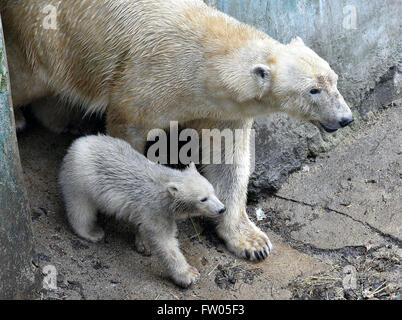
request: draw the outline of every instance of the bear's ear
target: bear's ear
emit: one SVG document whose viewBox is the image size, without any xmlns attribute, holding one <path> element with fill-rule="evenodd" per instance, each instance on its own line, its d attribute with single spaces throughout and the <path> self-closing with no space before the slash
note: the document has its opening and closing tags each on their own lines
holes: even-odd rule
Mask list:
<svg viewBox="0 0 402 320">
<path fill-rule="evenodd" d="M 296 44 L 301 45 L 305 45 L 304 41 L 300 38 L 300 37 L 296 36 L 292 38 L 291 43 L 291 44 L 296 45 Z"/>
<path fill-rule="evenodd" d="M 178 186 L 174 183 L 169 183 L 167 186 L 167 190 L 170 194 L 172 197 L 176 197 L 178 193 L 179 189 L 178 191 Z"/>
<path fill-rule="evenodd" d="M 269 85 L 270 79 L 270 68 L 266 65 L 262 64 L 258 64 L 253 66 L 251 72 L 258 85 L 259 91 L 257 95 L 257 98 L 261 98 L 264 94 Z"/>
</svg>

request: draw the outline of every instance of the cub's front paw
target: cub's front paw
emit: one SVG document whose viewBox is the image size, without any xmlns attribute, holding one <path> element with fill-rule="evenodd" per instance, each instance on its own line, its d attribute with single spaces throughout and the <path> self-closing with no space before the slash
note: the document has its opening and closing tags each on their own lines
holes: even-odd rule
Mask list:
<svg viewBox="0 0 402 320">
<path fill-rule="evenodd" d="M 189 287 L 190 285 L 195 283 L 199 280 L 200 276 L 200 274 L 197 269 L 189 265 L 184 272 L 174 273 L 171 277 L 174 282 L 179 286 L 185 288 Z"/>
<path fill-rule="evenodd" d="M 273 247 L 267 235 L 256 226 L 251 221 L 247 220 L 248 221 L 242 221 L 240 225 L 236 227 L 228 229 L 217 229 L 218 233 L 225 242 L 228 249 L 230 251 L 240 258 L 244 258 L 253 261 L 261 261 L 268 257 Z"/>
<path fill-rule="evenodd" d="M 145 239 L 140 236 L 140 234 L 136 234 L 135 239 L 135 248 L 137 252 L 145 256 L 151 256 L 151 250 L 150 246 Z"/>
</svg>

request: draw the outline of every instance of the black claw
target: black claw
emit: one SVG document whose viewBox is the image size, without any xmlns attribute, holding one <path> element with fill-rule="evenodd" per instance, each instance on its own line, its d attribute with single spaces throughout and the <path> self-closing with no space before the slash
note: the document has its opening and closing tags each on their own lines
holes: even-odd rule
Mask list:
<svg viewBox="0 0 402 320">
<path fill-rule="evenodd" d="M 245 250 L 245 254 L 247 259 L 250 259 L 250 253 L 246 248 Z"/>
<path fill-rule="evenodd" d="M 257 260 L 261 260 L 261 258 L 258 251 L 254 251 L 254 254 Z"/>
<path fill-rule="evenodd" d="M 263 250 L 262 249 L 260 253 L 262 257 L 262 259 L 264 259 L 268 256 L 267 255 L 264 249 Z"/>
<path fill-rule="evenodd" d="M 265 249 L 267 248 L 264 248 L 264 252 L 267 258 L 269 254 L 268 250 L 269 252 L 269 250 Z"/>
</svg>

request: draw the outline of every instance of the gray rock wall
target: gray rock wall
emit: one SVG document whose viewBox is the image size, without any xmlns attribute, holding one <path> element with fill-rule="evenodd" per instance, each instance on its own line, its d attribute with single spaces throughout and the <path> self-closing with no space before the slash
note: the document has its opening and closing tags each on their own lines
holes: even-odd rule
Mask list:
<svg viewBox="0 0 402 320">
<path fill-rule="evenodd" d="M 209 4 L 241 21 L 255 26 L 281 42 L 286 43 L 295 35 L 301 36 L 304 42 L 330 63 L 339 76 L 339 89 L 354 111 L 357 121 L 352 127 L 342 130 L 334 135 L 323 135 L 311 125 L 290 119 L 284 115 L 275 115 L 255 120 L 256 136 L 256 166 L 250 182 L 249 193 L 251 198 L 258 197 L 264 191 L 277 191 L 291 171 L 298 170 L 308 155 L 315 155 L 329 150 L 335 146 L 353 130 L 358 130 L 360 119 L 365 119 L 367 113 L 378 109 L 401 97 L 402 57 L 402 0 L 228 0 L 204 0 Z"/>
</svg>

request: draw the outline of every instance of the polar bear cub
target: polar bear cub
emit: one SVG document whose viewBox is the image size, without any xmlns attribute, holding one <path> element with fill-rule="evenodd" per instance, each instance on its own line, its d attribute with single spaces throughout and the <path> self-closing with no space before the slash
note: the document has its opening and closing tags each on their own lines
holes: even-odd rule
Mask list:
<svg viewBox="0 0 402 320">
<path fill-rule="evenodd" d="M 183 171 L 172 169 L 152 162 L 136 151 L 125 141 L 107 136 L 99 135 L 80 138 L 73 143 L 63 161 L 59 177 L 59 182 L 65 202 L 68 219 L 74 231 L 81 237 L 94 242 L 101 240 L 105 232 L 96 224 L 97 210 L 132 223 L 136 228 L 136 249 L 143 249 L 142 239 L 145 239 L 150 246 L 160 257 L 170 276 L 175 283 L 185 288 L 199 279 L 199 272 L 193 267 L 189 265 L 180 250 L 176 236 L 177 230 L 176 219 L 191 216 L 202 215 L 212 217 L 220 217 L 225 211 L 225 207 L 215 194 L 213 186 L 199 173 L 193 163 Z"/>
</svg>

